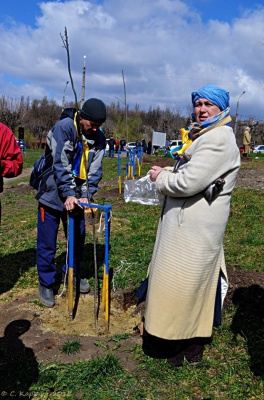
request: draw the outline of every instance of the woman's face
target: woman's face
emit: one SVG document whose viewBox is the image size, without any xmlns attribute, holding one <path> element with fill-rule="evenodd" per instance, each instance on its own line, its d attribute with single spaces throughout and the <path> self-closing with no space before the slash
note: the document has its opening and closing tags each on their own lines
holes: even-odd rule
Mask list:
<svg viewBox="0 0 264 400">
<path fill-rule="evenodd" d="M 220 108 L 207 99 L 200 98 L 194 103 L 194 107 L 195 121 L 198 122 L 204 122 L 207 118 L 212 117 L 220 113 L 221 112 Z"/>
</svg>

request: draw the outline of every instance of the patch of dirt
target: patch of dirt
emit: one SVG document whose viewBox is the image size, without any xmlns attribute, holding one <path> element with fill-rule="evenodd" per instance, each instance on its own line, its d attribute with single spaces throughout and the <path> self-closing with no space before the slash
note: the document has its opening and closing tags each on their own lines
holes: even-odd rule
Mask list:
<svg viewBox="0 0 264 400">
<path fill-rule="evenodd" d="M 0 343 L 5 341 L 10 333 L 10 327 L 15 331 L 26 348 L 32 349 L 37 361 L 46 362 L 53 360 L 57 362 L 76 362 L 81 359 L 86 360 L 104 353 L 112 349 L 119 358 L 124 367 L 129 370 L 134 370 L 137 366 L 130 352 L 136 344 L 141 344 L 141 339 L 135 328 L 140 321 L 144 308 L 144 302 L 137 308 L 136 300 L 131 293 L 116 292 L 111 294 L 111 308 L 109 328 L 109 333 L 105 328 L 104 312 L 100 310 L 97 328 L 95 322 L 94 298 L 93 294 L 80 296 L 77 311 L 74 319 L 68 317 L 67 297 L 56 295 L 56 306 L 51 309 L 39 307 L 37 290 L 21 291 L 12 290 L 0 296 Z M 234 270 L 228 269 L 230 284 L 224 307 L 230 307 L 233 303 L 233 296 L 237 288 L 247 288 L 257 285 L 264 290 L 264 274 L 260 272 Z M 240 170 L 236 187 L 260 190 L 264 189 L 264 170 L 254 170 L 250 168 Z M 104 195 L 105 199 L 111 203 L 111 199 L 119 199 L 123 206 L 122 196 L 118 190 L 118 183 L 117 179 L 102 183 L 101 188 L 105 188 Z M 77 339 L 81 342 L 81 347 L 78 353 L 70 355 L 61 352 L 61 347 L 65 342 Z M 173 165 L 173 161 L 160 157 L 155 158 L 146 156 L 143 164 L 164 166 Z M 17 191 L 21 194 L 32 190 L 28 183 L 15 184 L 8 185 L 5 191 Z M 29 176 L 31 168 L 23 172 L 24 176 Z M 26 320 L 28 328 L 22 328 Z"/>
<path fill-rule="evenodd" d="M 10 324 L 18 330 L 21 324 L 28 323 L 28 329 L 19 338 L 27 349 L 32 349 L 37 362 L 60 362 L 64 363 L 75 362 L 81 359 L 85 361 L 95 357 L 100 356 L 111 350 L 119 359 L 125 369 L 132 371 L 138 367 L 133 357 L 133 349 L 135 345 L 141 344 L 141 338 L 136 327 L 140 322 L 145 306 L 144 302 L 137 306 L 135 298 L 129 292 L 130 300 L 126 301 L 126 294 L 121 291 L 112 294 L 109 325 L 109 331 L 106 330 L 104 311 L 100 309 L 97 328 L 95 324 L 94 311 L 94 294 L 82 295 L 79 300 L 77 311 L 74 319 L 68 315 L 68 301 L 66 295 L 60 297 L 56 295 L 56 303 L 54 308 L 44 308 L 39 306 L 38 300 L 38 293 L 36 289 L 18 292 L 13 290 L 1 296 L 0 311 L 0 335 L 3 339 L 7 334 Z M 249 271 L 232 270 L 228 268 L 229 288 L 224 307 L 231 307 L 233 303 L 233 295 L 239 287 L 247 289 L 256 285 L 264 290 L 264 273 Z M 81 345 L 80 349 L 77 353 L 68 355 L 61 351 L 64 344 L 78 339 Z"/>
<path fill-rule="evenodd" d="M 102 354 L 112 349 L 119 358 L 125 368 L 132 370 L 137 366 L 127 350 L 131 349 L 142 340 L 134 329 L 140 321 L 141 317 L 137 312 L 135 302 L 127 307 L 124 300 L 123 292 L 118 292 L 112 295 L 110 310 L 109 329 L 108 331 L 104 311 L 100 309 L 97 325 L 95 321 L 94 298 L 93 294 L 80 296 L 76 314 L 73 319 L 68 312 L 68 299 L 66 293 L 62 296 L 56 296 L 56 303 L 54 308 L 40 307 L 38 300 L 38 292 L 34 289 L 25 291 L 21 290 L 17 293 L 14 289 L 1 296 L 0 311 L 0 337 L 6 337 L 10 324 L 17 330 L 28 321 L 28 329 L 19 338 L 27 348 L 31 348 L 34 352 L 36 359 L 41 362 L 48 362 L 52 360 L 59 362 L 76 362 L 81 359 L 86 360 Z M 67 355 L 61 351 L 62 345 L 69 341 L 79 340 L 81 345 L 80 351 L 75 354 Z"/>
</svg>

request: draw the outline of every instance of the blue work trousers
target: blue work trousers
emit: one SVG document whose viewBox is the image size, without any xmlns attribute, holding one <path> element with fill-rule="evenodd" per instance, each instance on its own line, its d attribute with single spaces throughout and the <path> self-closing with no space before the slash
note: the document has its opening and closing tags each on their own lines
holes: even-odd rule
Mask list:
<svg viewBox="0 0 264 400">
<path fill-rule="evenodd" d="M 59 211 L 43 205 L 39 203 L 38 212 L 37 246 L 37 267 L 40 285 L 50 288 L 55 283 L 56 273 L 55 256 L 56 254 L 57 238 L 60 221 L 62 221 L 66 238 L 67 236 L 67 211 Z M 74 218 L 74 275 L 80 276 L 80 268 L 84 245 L 85 239 L 85 226 L 84 211 L 80 209 Z M 64 273 L 66 270 L 66 262 L 62 269 Z"/>
</svg>

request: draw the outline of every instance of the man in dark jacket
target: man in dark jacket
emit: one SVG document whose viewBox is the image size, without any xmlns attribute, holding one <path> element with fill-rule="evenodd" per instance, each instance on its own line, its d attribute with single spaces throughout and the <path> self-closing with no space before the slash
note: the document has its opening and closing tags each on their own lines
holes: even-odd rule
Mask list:
<svg viewBox="0 0 264 400">
<path fill-rule="evenodd" d="M 115 146 L 116 143 L 113 137 L 114 136 L 111 136 L 108 142 L 109 148 L 109 152 L 108 156 L 112 158 L 114 158 L 114 154 Z"/>
<path fill-rule="evenodd" d="M 79 206 L 79 202 L 84 203 L 92 203 L 94 194 L 98 191 L 98 184 L 102 177 L 102 161 L 106 144 L 105 136 L 99 128 L 106 119 L 106 108 L 104 103 L 98 99 L 92 98 L 85 101 L 79 115 L 82 134 L 78 130 L 78 119 L 71 109 L 65 109 L 60 119 L 50 131 L 47 136 L 47 145 L 46 154 L 51 153 L 53 160 L 53 171 L 46 181 L 44 187 L 41 183 L 36 197 L 39 201 L 38 212 L 37 250 L 37 267 L 39 278 L 39 296 L 41 303 L 47 307 L 53 307 L 55 303 L 53 288 L 56 275 L 56 267 L 54 262 L 56 251 L 57 235 L 61 219 L 66 233 L 67 227 L 67 212 L 74 212 L 74 284 L 79 284 L 80 293 L 87 293 L 91 290 L 88 283 L 80 278 L 80 267 L 85 237 L 85 229 L 84 210 Z M 67 270 L 64 264 L 62 271 L 62 279 L 66 278 Z M 79 167 L 83 165 L 87 165 L 82 172 Z M 82 162 L 85 155 L 85 163 Z"/>
<path fill-rule="evenodd" d="M 120 141 L 120 147 L 121 151 L 123 151 L 126 144 L 126 141 L 123 136 Z"/>
</svg>

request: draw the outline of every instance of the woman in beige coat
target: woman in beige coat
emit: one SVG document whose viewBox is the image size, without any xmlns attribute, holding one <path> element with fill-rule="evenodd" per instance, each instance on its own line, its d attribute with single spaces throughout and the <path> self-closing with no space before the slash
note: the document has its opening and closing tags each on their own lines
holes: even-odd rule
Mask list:
<svg viewBox="0 0 264 400">
<path fill-rule="evenodd" d="M 229 102 L 229 95 L 225 90 L 211 84 L 191 94 L 194 108 L 193 121 L 190 126 L 189 136 L 193 141 L 177 162 L 173 172 L 154 165 L 150 172 L 151 181 L 156 181 L 157 190 L 165 195 L 165 199 L 158 228 L 155 246 L 149 269 L 148 289 L 144 319 L 143 350 L 150 357 L 167 358 L 171 366 L 181 366 L 185 357 L 190 363 L 201 361 L 205 345 L 210 339 L 215 318 L 215 326 L 220 324 L 223 296 L 220 291 L 227 288 L 227 278 L 223 247 L 223 238 L 229 214 L 231 194 L 236 182 L 236 178 L 240 165 L 240 156 L 231 125 Z"/>
<path fill-rule="evenodd" d="M 246 158 L 250 152 L 251 136 L 250 132 L 250 128 L 248 127 L 246 127 L 243 138 L 243 142 L 244 148 L 243 157 Z"/>
</svg>

